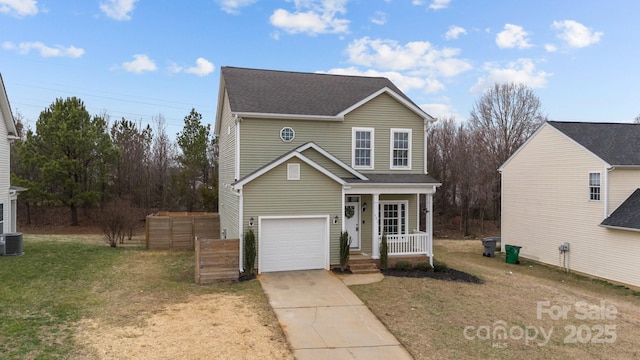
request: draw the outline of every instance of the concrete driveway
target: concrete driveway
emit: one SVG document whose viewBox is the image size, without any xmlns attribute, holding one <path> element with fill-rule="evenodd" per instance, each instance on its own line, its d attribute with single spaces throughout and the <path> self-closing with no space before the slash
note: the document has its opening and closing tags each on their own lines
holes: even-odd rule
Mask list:
<svg viewBox="0 0 640 360">
<path fill-rule="evenodd" d="M 265 273 L 258 277 L 282 327 L 296 358 L 300 360 L 317 359 L 412 359 L 411 355 L 401 346 L 397 340 L 348 287 L 337 277 L 325 270 L 313 270 L 309 271 L 300 271 Z"/>
</svg>

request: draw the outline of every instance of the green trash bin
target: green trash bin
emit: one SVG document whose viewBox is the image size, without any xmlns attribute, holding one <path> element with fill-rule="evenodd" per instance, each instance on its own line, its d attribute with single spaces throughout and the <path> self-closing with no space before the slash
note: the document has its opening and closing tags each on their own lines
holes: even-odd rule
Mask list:
<svg viewBox="0 0 640 360">
<path fill-rule="evenodd" d="M 521 248 L 521 246 L 508 245 L 505 245 L 506 254 L 505 259 L 506 263 L 513 264 L 519 264 L 519 252 Z"/>
</svg>

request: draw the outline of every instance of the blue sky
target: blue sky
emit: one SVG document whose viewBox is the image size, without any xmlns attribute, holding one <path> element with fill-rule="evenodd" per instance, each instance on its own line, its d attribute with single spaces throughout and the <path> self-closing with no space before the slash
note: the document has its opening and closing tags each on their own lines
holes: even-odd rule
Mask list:
<svg viewBox="0 0 640 360">
<path fill-rule="evenodd" d="M 496 82 L 519 82 L 533 88 L 551 120 L 629 122 L 640 113 L 640 82 L 639 50 L 640 28 L 636 25 L 640 2 L 616 0 L 490 0 L 299 0 L 277 1 L 255 0 L 0 0 L 0 68 L 14 114 L 20 113 L 33 129 L 40 112 L 59 97 L 80 96 L 91 114 L 108 113 L 112 120 L 124 118 L 146 124 L 161 113 L 166 120 L 170 137 L 180 130 L 191 107 L 203 114 L 204 121 L 214 124 L 221 65 L 309 72 L 387 76 L 427 112 L 439 118 L 454 116 L 462 122 L 486 87 Z"/>
</svg>

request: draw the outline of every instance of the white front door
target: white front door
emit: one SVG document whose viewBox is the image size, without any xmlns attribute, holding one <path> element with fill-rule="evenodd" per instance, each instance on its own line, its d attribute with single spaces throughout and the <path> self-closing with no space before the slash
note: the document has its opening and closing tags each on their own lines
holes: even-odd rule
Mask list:
<svg viewBox="0 0 640 360">
<path fill-rule="evenodd" d="M 360 250 L 360 196 L 347 196 L 345 200 L 345 229 L 348 233 L 351 242 L 350 249 L 355 250 Z"/>
</svg>

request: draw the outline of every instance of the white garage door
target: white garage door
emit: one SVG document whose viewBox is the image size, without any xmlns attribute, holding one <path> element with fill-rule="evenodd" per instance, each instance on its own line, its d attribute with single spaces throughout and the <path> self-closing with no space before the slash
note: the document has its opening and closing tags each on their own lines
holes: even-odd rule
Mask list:
<svg viewBox="0 0 640 360">
<path fill-rule="evenodd" d="M 329 216 L 320 217 L 305 217 L 273 218 L 263 217 L 259 218 L 259 233 L 258 264 L 259 272 L 266 272 L 313 269 L 325 269 L 328 265 L 329 231 Z"/>
</svg>

